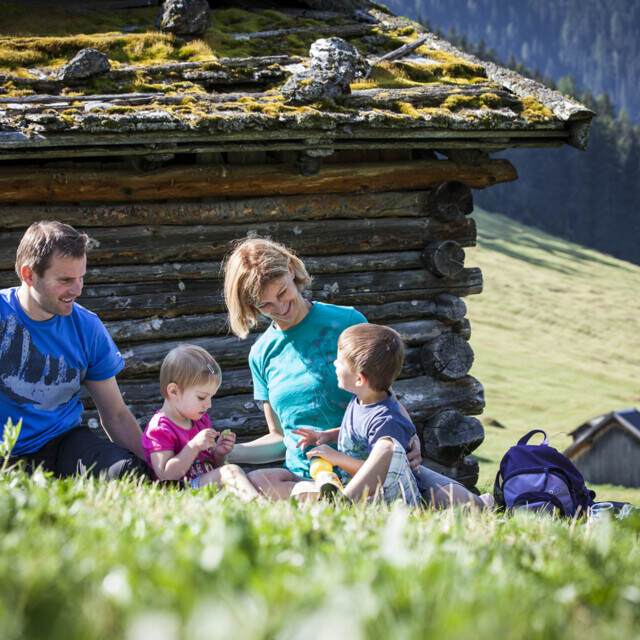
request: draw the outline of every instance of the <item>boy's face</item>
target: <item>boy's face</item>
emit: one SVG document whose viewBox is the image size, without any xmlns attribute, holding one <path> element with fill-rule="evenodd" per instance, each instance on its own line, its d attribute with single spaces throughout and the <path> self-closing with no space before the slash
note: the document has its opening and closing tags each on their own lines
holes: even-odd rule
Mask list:
<svg viewBox="0 0 640 640">
<path fill-rule="evenodd" d="M 354 394 L 362 387 L 363 379 L 361 375 L 354 371 L 342 352 L 339 347 L 336 359 L 334 362 L 339 387 Z"/>
</svg>

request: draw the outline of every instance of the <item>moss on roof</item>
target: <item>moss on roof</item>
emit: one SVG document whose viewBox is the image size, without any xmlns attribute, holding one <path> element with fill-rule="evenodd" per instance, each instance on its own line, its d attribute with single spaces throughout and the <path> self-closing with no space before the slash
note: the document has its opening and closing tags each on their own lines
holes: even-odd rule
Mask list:
<svg viewBox="0 0 640 640">
<path fill-rule="evenodd" d="M 423 36 L 418 24 L 376 13 L 381 20 L 377 25 L 360 24 L 360 34 L 346 37 L 373 65 L 369 76 L 350 85 L 355 98 L 295 107 L 286 104 L 278 88 L 290 72 L 286 62 L 232 62 L 236 58 L 282 55 L 307 57 L 310 44 L 329 30 L 353 26 L 353 19 L 347 16 L 321 21 L 274 10 L 213 9 L 209 30 L 198 38 L 182 38 L 157 31 L 158 8 L 111 10 L 83 10 L 47 5 L 47 12 L 37 12 L 19 2 L 0 2 L 0 46 L 0 95 L 17 98 L 40 93 L 59 93 L 62 97 L 59 107 L 0 105 L 0 129 L 45 133 L 56 132 L 203 130 L 241 130 L 316 126 L 325 130 L 354 124 L 373 128 L 530 129 L 563 126 L 555 113 L 532 95 L 521 98 L 488 78 L 484 64 L 431 39 L 400 61 L 375 63 L 378 57 Z M 83 48 L 93 47 L 108 55 L 114 71 L 77 84 L 63 85 L 54 79 L 55 70 Z M 80 100 L 84 96 L 105 94 L 158 94 L 158 98 L 130 104 Z M 286 29 L 294 31 L 274 37 L 246 38 L 242 34 Z M 369 90 L 389 90 L 394 96 L 386 100 L 381 92 L 369 102 Z M 226 100 L 219 91 L 234 91 Z M 252 95 L 240 95 L 251 84 Z M 429 97 L 421 102 L 421 90 Z"/>
</svg>

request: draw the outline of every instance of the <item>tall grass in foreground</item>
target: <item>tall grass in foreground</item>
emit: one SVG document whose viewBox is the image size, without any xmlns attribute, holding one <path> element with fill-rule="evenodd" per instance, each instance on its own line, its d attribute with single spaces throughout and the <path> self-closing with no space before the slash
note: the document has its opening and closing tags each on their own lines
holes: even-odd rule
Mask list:
<svg viewBox="0 0 640 640">
<path fill-rule="evenodd" d="M 127 482 L 99 483 L 89 479 L 56 481 L 37 472 L 32 478 L 13 470 L 0 481 L 0 637 L 6 640 L 21 638 L 73 639 L 114 638 L 172 640 L 349 638 L 507 638 L 574 639 L 632 638 L 640 626 L 640 517 L 590 524 L 522 514 L 513 517 L 456 511 L 409 513 L 402 508 L 313 506 L 304 510 L 288 503 L 246 506 L 208 488 L 196 492 L 164 489 Z"/>
</svg>

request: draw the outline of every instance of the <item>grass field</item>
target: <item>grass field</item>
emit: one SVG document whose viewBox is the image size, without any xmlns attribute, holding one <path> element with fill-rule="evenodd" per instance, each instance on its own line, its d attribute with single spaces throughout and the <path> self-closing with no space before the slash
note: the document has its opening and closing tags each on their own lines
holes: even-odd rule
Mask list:
<svg viewBox="0 0 640 640">
<path fill-rule="evenodd" d="M 474 217 L 478 224 L 478 247 L 467 251 L 467 265 L 481 267 L 484 278 L 484 292 L 466 299 L 472 330 L 471 342 L 476 358 L 471 373 L 485 385 L 486 407 L 482 420 L 487 438 L 477 453 L 481 461 L 480 485 L 486 488 L 492 483 L 501 455 L 524 433 L 535 426 L 547 430 L 554 445 L 561 450 L 571 443 L 569 432 L 587 420 L 612 410 L 640 405 L 640 267 L 556 238 L 499 215 L 476 210 Z M 640 504 L 640 491 L 608 486 L 595 486 L 598 496 L 604 499 L 625 499 Z M 506 428 L 490 426 L 495 420 Z"/>
<path fill-rule="evenodd" d="M 208 487 L 195 492 L 131 483 L 101 483 L 88 479 L 56 481 L 37 472 L 33 477 L 0 469 L 0 639 L 95 640 L 123 638 L 127 640 L 307 640 L 443 638 L 450 640 L 616 640 L 640 637 L 640 511 L 625 520 L 574 521 L 523 513 L 510 516 L 461 510 L 409 512 L 403 508 L 317 505 L 302 509 L 291 503 L 244 505 Z M 476 361 L 473 372 L 485 385 L 487 440 L 480 450 L 482 485 L 488 487 L 502 453 L 528 427 L 547 428 L 560 449 L 570 442 L 567 433 L 584 419 L 613 408 L 639 404 L 635 357 L 638 353 L 638 302 L 629 295 L 640 288 L 640 269 L 528 229 L 502 217 L 478 212 L 479 247 L 469 252 L 467 263 L 483 267 L 486 293 L 468 299 Z M 639 503 L 637 491 L 597 487 L 603 497 L 625 497 Z M 490 426 L 491 420 L 501 422 L 505 428 Z"/>
</svg>

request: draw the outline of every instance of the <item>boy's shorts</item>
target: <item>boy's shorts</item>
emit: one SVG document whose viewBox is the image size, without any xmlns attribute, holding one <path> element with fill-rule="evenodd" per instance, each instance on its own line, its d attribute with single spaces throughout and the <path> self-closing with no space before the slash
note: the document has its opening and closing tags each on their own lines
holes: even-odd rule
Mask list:
<svg viewBox="0 0 640 640">
<path fill-rule="evenodd" d="M 397 500 L 401 500 L 409 506 L 416 506 L 420 504 L 421 496 L 413 473 L 410 467 L 405 450 L 396 439 L 390 438 L 394 444 L 392 457 L 387 474 L 386 479 L 382 487 L 382 496 L 385 502 L 389 503 Z"/>
</svg>

